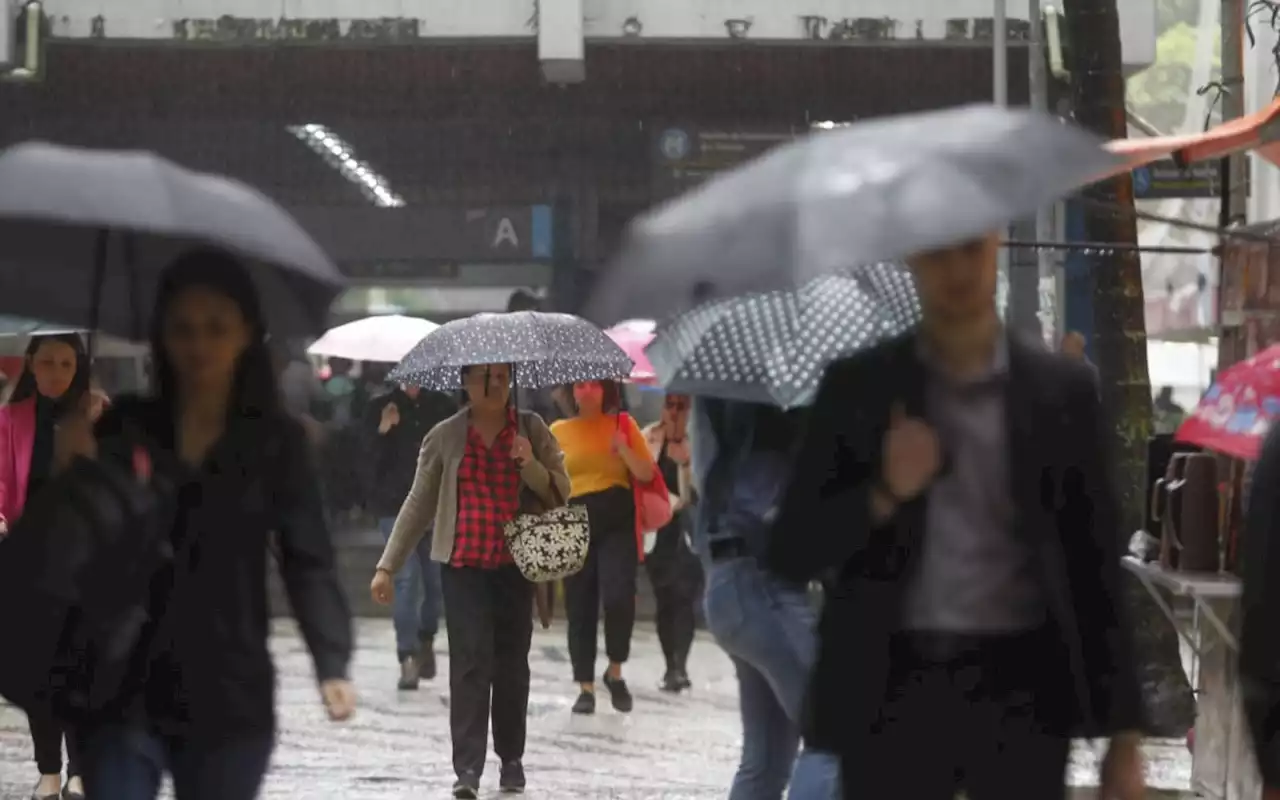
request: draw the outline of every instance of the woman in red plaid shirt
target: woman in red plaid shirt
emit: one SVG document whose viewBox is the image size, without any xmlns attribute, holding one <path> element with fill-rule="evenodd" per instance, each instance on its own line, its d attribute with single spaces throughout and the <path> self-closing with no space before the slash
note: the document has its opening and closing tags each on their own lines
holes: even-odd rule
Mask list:
<svg viewBox="0 0 1280 800">
<path fill-rule="evenodd" d="M 506 364 L 466 367 L 461 376 L 469 404 L 431 430 L 424 439 L 413 484 L 395 522 L 370 588 L 375 601 L 385 605 L 393 601 L 393 578 L 428 530 L 432 530 L 431 559 L 441 563 L 450 667 L 450 720 L 456 778 L 454 798 L 476 798 L 484 766 L 491 713 L 495 753 L 501 761 L 499 785 L 503 793 L 521 793 L 525 787 L 523 760 L 530 679 L 528 657 L 533 627 L 534 586 L 521 575 L 506 547 L 503 528 L 521 510 L 562 506 L 571 489 L 559 445 L 538 414 L 517 411 L 511 404 L 512 369 Z"/>
</svg>

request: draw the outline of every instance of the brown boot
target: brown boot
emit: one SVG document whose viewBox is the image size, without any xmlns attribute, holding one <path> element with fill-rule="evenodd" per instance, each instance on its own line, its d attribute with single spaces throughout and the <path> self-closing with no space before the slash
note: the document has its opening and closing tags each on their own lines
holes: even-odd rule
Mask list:
<svg viewBox="0 0 1280 800">
<path fill-rule="evenodd" d="M 420 666 L 418 658 L 414 656 L 407 656 L 401 662 L 401 672 L 398 684 L 398 689 L 404 691 L 410 691 L 419 689 L 420 676 Z"/>
</svg>

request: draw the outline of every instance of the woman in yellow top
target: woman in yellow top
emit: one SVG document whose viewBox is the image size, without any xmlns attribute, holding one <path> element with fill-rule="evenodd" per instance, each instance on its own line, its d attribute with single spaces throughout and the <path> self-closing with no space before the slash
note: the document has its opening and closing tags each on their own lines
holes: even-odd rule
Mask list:
<svg viewBox="0 0 1280 800">
<path fill-rule="evenodd" d="M 582 689 L 572 709 L 575 714 L 590 714 L 595 712 L 594 676 L 600 608 L 603 604 L 606 653 L 609 663 L 602 679 L 616 711 L 629 712 L 634 702 L 620 671 L 628 657 L 635 618 L 637 572 L 639 563 L 632 482 L 648 483 L 657 469 L 641 432 L 632 417 L 620 413 L 620 388 L 615 381 L 595 381 L 574 384 L 575 417 L 554 423 L 550 428 L 560 445 L 571 484 L 570 503 L 587 506 L 591 539 L 584 569 L 564 581 L 569 650 L 574 679 Z"/>
</svg>

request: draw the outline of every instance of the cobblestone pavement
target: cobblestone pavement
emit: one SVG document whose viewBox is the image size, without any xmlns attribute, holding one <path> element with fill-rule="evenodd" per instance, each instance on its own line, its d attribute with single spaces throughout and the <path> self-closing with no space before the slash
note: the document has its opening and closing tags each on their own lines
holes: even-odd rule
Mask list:
<svg viewBox="0 0 1280 800">
<path fill-rule="evenodd" d="M 632 800 L 723 798 L 737 760 L 740 731 L 732 666 L 711 641 L 703 638 L 695 646 L 690 670 L 697 685 L 692 693 L 674 699 L 655 690 L 662 663 L 653 629 L 638 629 L 627 676 L 637 699 L 633 714 L 616 714 L 604 704 L 595 717 L 573 717 L 568 710 L 574 698 L 562 627 L 536 633 L 531 657 L 533 677 L 526 765 L 530 786 L 528 797 L 625 798 Z M 359 623 L 360 648 L 353 670 L 362 701 L 358 717 L 341 726 L 326 722 L 316 695 L 309 660 L 291 621 L 278 622 L 273 644 L 280 675 L 281 734 L 264 798 L 370 800 L 446 797 L 453 777 L 449 761 L 447 658 L 440 658 L 441 676 L 418 692 L 397 693 L 392 631 L 387 620 L 364 620 Z M 0 707 L 0 799 L 26 800 L 35 781 L 24 717 L 19 711 Z M 1184 747 L 1159 743 L 1149 750 L 1153 785 L 1182 789 L 1189 779 Z M 1073 766 L 1072 779 L 1088 782 L 1095 773 L 1091 750 L 1080 747 Z M 491 762 L 484 778 L 486 796 L 496 797 L 496 764 Z"/>
</svg>

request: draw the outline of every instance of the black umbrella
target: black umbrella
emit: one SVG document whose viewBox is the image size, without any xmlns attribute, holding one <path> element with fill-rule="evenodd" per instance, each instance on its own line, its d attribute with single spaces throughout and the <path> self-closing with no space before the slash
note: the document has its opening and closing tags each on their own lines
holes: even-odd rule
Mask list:
<svg viewBox="0 0 1280 800">
<path fill-rule="evenodd" d="M 461 368 L 468 366 L 506 363 L 515 367 L 520 387 L 535 389 L 583 381 L 626 378 L 634 365 L 622 349 L 597 327 L 578 317 L 568 314 L 525 311 L 510 313 L 485 313 L 447 323 L 429 334 L 391 371 L 389 379 L 440 391 L 458 390 L 461 386 Z"/>
<path fill-rule="evenodd" d="M 815 277 L 858 264 L 901 259 L 920 252 L 988 234 L 1115 170 L 1118 161 L 1095 136 L 1049 115 L 1023 109 L 973 106 L 869 121 L 808 136 L 710 180 L 685 195 L 642 216 L 632 224 L 624 248 L 599 281 L 588 304 L 586 317 L 606 326 L 633 317 L 661 318 L 685 311 L 701 302 L 756 292 L 792 289 Z"/>
<path fill-rule="evenodd" d="M 290 215 L 255 189 L 232 179 L 193 172 L 148 152 L 86 150 L 28 142 L 0 151 L 0 311 L 96 330 L 130 339 L 143 339 L 159 274 L 181 254 L 195 247 L 212 247 L 230 252 L 249 263 L 272 333 L 281 336 L 320 334 L 326 327 L 329 306 L 346 283 L 332 262 Z"/>
<path fill-rule="evenodd" d="M 768 404 L 788 408 L 809 404 L 828 363 L 910 330 L 919 322 L 920 310 L 911 275 L 900 267 L 885 262 L 815 279 L 798 290 L 761 293 L 707 303 L 659 328 L 653 342 L 646 349 L 662 386 L 670 392 Z"/>
</svg>

